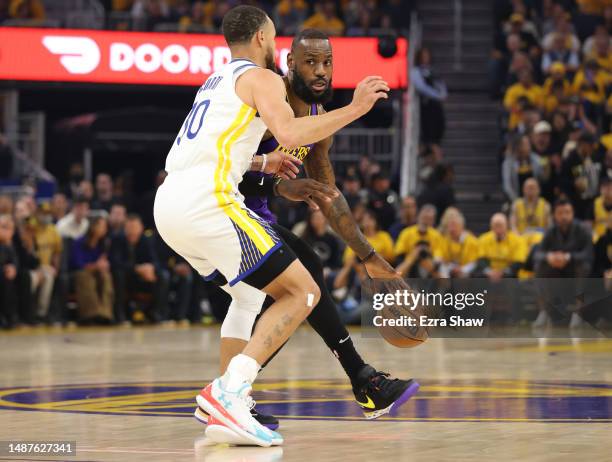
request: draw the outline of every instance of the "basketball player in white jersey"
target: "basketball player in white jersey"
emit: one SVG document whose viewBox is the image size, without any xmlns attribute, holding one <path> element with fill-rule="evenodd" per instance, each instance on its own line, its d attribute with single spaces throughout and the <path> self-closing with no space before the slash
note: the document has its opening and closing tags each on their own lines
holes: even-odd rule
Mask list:
<svg viewBox="0 0 612 462">
<path fill-rule="evenodd" d="M 220 71 L 213 74 L 199 90 L 192 107 L 169 153 L 166 163 L 167 179 L 157 192 L 154 208 L 155 225 L 163 239 L 204 277 L 224 276 L 231 287 L 241 281 L 270 295 L 275 301 L 263 315 L 243 352 L 232 359 L 224 375 L 205 387 L 196 398 L 199 406 L 244 441 L 263 446 L 283 443 L 281 435 L 264 427 L 250 415 L 251 386 L 262 364 L 285 342 L 318 302 L 320 294 L 318 286 L 305 268 L 269 225 L 245 206 L 238 187 L 266 130 L 270 131 L 280 143 L 290 149 L 324 139 L 368 112 L 377 100 L 387 97 L 388 85 L 379 77 L 367 77 L 359 84 L 350 105 L 321 115 L 297 118 L 287 101 L 286 88 L 280 76 L 274 72 L 275 30 L 273 23 L 262 10 L 249 6 L 239 6 L 229 11 L 223 19 L 223 32 L 232 55 L 232 61 Z"/>
</svg>

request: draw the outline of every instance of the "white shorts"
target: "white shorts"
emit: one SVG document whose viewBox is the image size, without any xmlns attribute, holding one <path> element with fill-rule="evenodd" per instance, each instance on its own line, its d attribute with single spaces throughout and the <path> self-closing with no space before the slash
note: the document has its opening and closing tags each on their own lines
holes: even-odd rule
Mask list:
<svg viewBox="0 0 612 462">
<path fill-rule="evenodd" d="M 272 253 L 282 246 L 282 242 L 268 223 L 263 220 L 245 206 L 238 195 L 232 195 L 229 201 L 221 202 L 214 192 L 200 186 L 206 180 L 201 173 L 191 170 L 170 173 L 157 191 L 154 207 L 155 224 L 160 235 L 171 248 L 189 262 L 199 274 L 208 280 L 213 279 L 219 271 L 227 280 L 231 286 L 242 280 L 260 267 Z"/>
</svg>

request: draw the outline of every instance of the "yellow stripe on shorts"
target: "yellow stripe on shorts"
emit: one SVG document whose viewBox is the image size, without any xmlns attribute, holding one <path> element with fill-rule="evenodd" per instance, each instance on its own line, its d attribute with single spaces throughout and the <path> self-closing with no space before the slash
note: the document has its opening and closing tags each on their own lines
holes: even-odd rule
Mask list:
<svg viewBox="0 0 612 462">
<path fill-rule="evenodd" d="M 275 244 L 268 234 L 258 221 L 248 216 L 244 209 L 231 196 L 231 188 L 227 178 L 231 169 L 231 147 L 247 128 L 255 116 L 256 111 L 244 103 L 240 109 L 237 116 L 227 130 L 221 134 L 217 142 L 217 149 L 219 155 L 214 177 L 215 187 L 215 195 L 219 205 L 235 224 L 247 234 L 259 251 L 263 254 L 267 253 Z"/>
</svg>

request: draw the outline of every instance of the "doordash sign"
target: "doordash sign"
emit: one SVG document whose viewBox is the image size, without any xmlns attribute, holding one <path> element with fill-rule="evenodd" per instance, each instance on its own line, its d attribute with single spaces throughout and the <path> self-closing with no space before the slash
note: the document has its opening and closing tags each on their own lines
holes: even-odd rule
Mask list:
<svg viewBox="0 0 612 462">
<path fill-rule="evenodd" d="M 109 84 L 170 85 L 200 86 L 210 74 L 218 70 L 232 58 L 222 35 L 101 31 L 55 29 L 13 28 L 0 28 L 0 80 L 64 82 L 84 82 Z M 398 39 L 398 52 L 394 57 L 385 59 L 378 54 L 376 38 L 331 38 L 334 55 L 334 88 L 352 88 L 367 75 L 376 74 L 387 80 L 392 88 L 405 88 L 407 84 L 407 42 L 403 39 Z M 291 37 L 280 37 L 276 39 L 277 49 L 277 65 L 286 72 L 286 57 L 290 50 Z"/>
</svg>

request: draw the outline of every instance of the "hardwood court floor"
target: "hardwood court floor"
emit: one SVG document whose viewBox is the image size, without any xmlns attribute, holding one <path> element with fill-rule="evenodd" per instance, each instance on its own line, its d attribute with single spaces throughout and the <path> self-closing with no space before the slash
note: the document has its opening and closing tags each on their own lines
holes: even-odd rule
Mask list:
<svg viewBox="0 0 612 462">
<path fill-rule="evenodd" d="M 0 441 L 63 440 L 77 441 L 77 457 L 44 457 L 16 456 L 17 460 L 269 462 L 274 461 L 464 461 L 485 460 L 508 461 L 611 460 L 612 410 L 612 340 L 464 340 L 432 339 L 416 349 L 402 350 L 385 344 L 382 340 L 361 338 L 357 330 L 352 337 L 367 362 L 398 376 L 419 378 L 422 390 L 394 416 L 364 422 L 339 365 L 310 328 L 302 328 L 261 375 L 255 394 L 261 410 L 279 415 L 285 443 L 282 449 L 207 447 L 202 428 L 192 417 L 195 392 L 217 373 L 218 328 L 161 328 L 48 330 L 38 329 L 0 333 Z M 0 460 L 11 460 L 2 454 Z"/>
</svg>

